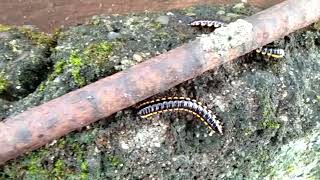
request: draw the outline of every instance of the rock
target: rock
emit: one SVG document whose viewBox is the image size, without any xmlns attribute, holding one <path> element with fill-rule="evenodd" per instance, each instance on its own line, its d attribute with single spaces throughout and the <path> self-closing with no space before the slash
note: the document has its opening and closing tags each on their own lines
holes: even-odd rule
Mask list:
<svg viewBox="0 0 320 180">
<path fill-rule="evenodd" d="M 121 34 L 119 33 L 113 32 L 109 32 L 107 36 L 109 40 L 113 40 L 121 37 Z"/>
<path fill-rule="evenodd" d="M 5 88 L 0 88 L 0 96 L 5 96 L 7 100 L 11 100 L 10 101 L 22 98 L 33 92 L 41 82 L 44 78 L 45 79 L 48 72 L 50 61 L 47 56 L 49 50 L 50 44 L 50 37 L 44 34 L 32 31 L 28 29 L 20 28 L 12 28 L 6 32 L 0 33 L 6 36 L 0 39 L 0 79 L 2 79 L 2 86 L 4 82 L 6 83 Z M 44 40 L 47 38 L 49 40 L 46 42 L 40 42 L 41 38 Z"/>
<path fill-rule="evenodd" d="M 156 20 L 156 22 L 159 22 L 160 24 L 167 25 L 169 21 L 169 16 L 168 16 L 162 15 L 164 16 L 159 16 Z"/>
<path fill-rule="evenodd" d="M 223 10 L 220 10 L 215 14 L 219 15 L 223 15 L 227 13 Z"/>
<path fill-rule="evenodd" d="M 133 60 L 138 61 L 136 62 L 141 62 L 143 60 L 142 56 L 141 56 L 138 54 L 134 54 L 133 56 Z"/>
<path fill-rule="evenodd" d="M 233 6 L 233 8 L 234 10 L 239 11 L 243 10 L 245 8 L 245 4 L 243 3 L 239 3 Z"/>
<path fill-rule="evenodd" d="M 179 179 L 241 179 L 304 178 L 319 179 L 319 148 L 320 70 L 320 50 L 317 41 L 320 37 L 318 32 L 310 27 L 286 36 L 286 40 L 280 39 L 273 44 L 290 51 L 283 59 L 268 59 L 252 54 L 241 57 L 234 61 L 212 70 L 168 90 L 150 99 L 170 95 L 192 97 L 206 105 L 211 110 L 217 113 L 224 123 L 225 136 L 220 136 L 211 132 L 200 120 L 188 113 L 169 112 L 150 117 L 150 120 L 140 119 L 135 113 L 135 108 L 130 107 L 85 128 L 69 134 L 59 139 L 50 147 L 46 146 L 7 163 L 0 168 L 1 177 L 8 179 L 82 179 L 172 179 L 172 177 Z M 0 112 L 4 118 L 64 94 L 96 80 L 128 68 L 151 57 L 174 48 L 195 38 L 203 32 L 191 31 L 184 19 L 187 13 L 193 12 L 197 18 L 214 17 L 222 7 L 207 6 L 189 8 L 189 12 L 183 11 L 172 11 L 175 15 L 170 17 L 170 26 L 163 26 L 153 21 L 163 14 L 155 13 L 136 14 L 125 16 L 101 16 L 97 22 L 66 29 L 58 38 L 55 53 L 49 54 L 52 64 L 47 76 L 36 89 L 23 98 L 10 102 L 6 100 L 0 101 Z M 22 51 L 13 58 L 9 52 L 5 57 L 11 60 L 0 61 L 1 66 L 15 60 L 22 55 L 30 58 L 33 48 Z M 106 36 L 110 31 L 122 33 L 120 38 L 110 39 Z M 224 6 L 226 14 L 233 13 L 233 6 Z M 6 40 L 0 40 L 5 43 L 11 42 L 11 35 L 5 34 Z M 253 12 L 249 7 L 244 7 L 244 12 Z M 16 38 L 16 43 L 11 44 L 19 45 L 22 39 Z M 128 79 L 143 83 L 143 79 Z M 222 14 L 219 19 L 230 18 Z M 106 30 L 106 21 L 110 28 Z M 131 89 L 140 87 L 127 87 Z"/>
</svg>

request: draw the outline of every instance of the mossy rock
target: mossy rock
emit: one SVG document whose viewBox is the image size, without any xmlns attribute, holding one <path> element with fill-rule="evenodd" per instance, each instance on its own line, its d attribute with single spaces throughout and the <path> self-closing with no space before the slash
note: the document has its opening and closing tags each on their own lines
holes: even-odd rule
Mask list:
<svg viewBox="0 0 320 180">
<path fill-rule="evenodd" d="M 0 32 L 1 33 L 6 33 L 5 37 L 0 39 L 0 97 L 4 98 L 11 101 L 17 100 L 22 98 L 33 92 L 41 82 L 45 79 L 48 72 L 51 62 L 48 57 L 48 53 L 49 49 L 52 44 L 52 40 L 50 36 L 26 28 L 10 27 L 11 28 L 6 28 L 6 32 Z M 41 36 L 45 41 L 39 40 Z M 3 26 L 1 26 L 3 31 Z"/>
</svg>

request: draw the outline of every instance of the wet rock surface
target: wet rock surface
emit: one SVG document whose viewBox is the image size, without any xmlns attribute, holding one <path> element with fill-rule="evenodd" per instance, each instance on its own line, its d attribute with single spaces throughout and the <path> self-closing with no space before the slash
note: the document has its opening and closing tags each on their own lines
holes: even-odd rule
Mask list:
<svg viewBox="0 0 320 180">
<path fill-rule="evenodd" d="M 320 65 L 319 30 L 314 26 L 291 34 L 273 44 L 285 49 L 287 55 L 282 59 L 270 59 L 251 53 L 191 80 L 183 83 L 154 97 L 171 96 L 183 96 L 193 98 L 205 104 L 222 118 L 224 122 L 225 136 L 214 134 L 201 122 L 191 115 L 183 113 L 171 113 L 161 114 L 148 119 L 139 119 L 134 113 L 134 108 L 129 108 L 114 115 L 70 134 L 1 167 L 0 178 L 68 178 L 72 179 L 87 178 L 99 178 L 132 179 L 136 178 L 175 179 L 195 179 L 217 178 L 230 179 L 300 177 L 319 178 L 319 152 L 320 86 Z M 42 61 L 52 63 L 49 67 L 48 74 L 29 95 L 13 101 L 1 100 L 0 103 L 7 104 L 0 111 L 3 118 L 64 94 L 96 80 L 132 66 L 153 56 L 167 51 L 193 39 L 202 32 L 186 25 L 193 19 L 213 17 L 228 22 L 247 16 L 257 11 L 255 8 L 237 5 L 233 7 L 195 7 L 182 10 L 156 14 L 151 13 L 123 16 L 97 16 L 86 24 L 62 30 L 56 38 L 57 43 L 50 51 L 50 55 Z M 309 168 L 305 171 L 301 171 L 305 167 Z"/>
</svg>

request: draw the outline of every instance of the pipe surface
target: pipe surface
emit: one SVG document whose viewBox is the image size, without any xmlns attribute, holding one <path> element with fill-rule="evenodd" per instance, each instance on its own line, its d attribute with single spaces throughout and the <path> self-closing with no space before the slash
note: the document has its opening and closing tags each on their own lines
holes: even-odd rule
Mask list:
<svg viewBox="0 0 320 180">
<path fill-rule="evenodd" d="M 296 30 L 304 27 L 318 20 L 320 16 L 320 0 L 288 0 L 281 3 L 248 18 L 231 23 L 226 27 L 219 28 L 211 34 L 203 36 L 187 44 L 183 45 L 164 54 L 152 58 L 125 71 L 120 72 L 79 89 L 36 107 L 29 109 L 22 113 L 4 120 L 0 124 L 0 163 L 3 163 L 24 153 L 35 149 L 74 130 L 87 125 L 137 103 L 151 96 L 168 89 L 182 82 L 197 76 L 210 69 L 217 67 L 223 63 L 228 62 L 263 45 L 282 37 Z"/>
</svg>

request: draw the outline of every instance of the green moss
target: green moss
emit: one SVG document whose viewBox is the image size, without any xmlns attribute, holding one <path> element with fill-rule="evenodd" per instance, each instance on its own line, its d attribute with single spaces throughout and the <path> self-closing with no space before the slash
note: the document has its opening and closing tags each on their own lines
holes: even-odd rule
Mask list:
<svg viewBox="0 0 320 180">
<path fill-rule="evenodd" d="M 92 61 L 95 63 L 103 63 L 107 60 L 109 56 L 112 52 L 113 48 L 113 44 L 112 44 L 108 42 L 101 42 L 99 43 L 93 43 L 89 45 L 84 49 L 83 54 L 83 55 L 91 61 Z"/>
<path fill-rule="evenodd" d="M 25 36 L 33 42 L 38 45 L 47 45 L 51 46 L 53 43 L 53 38 L 52 38 L 48 35 L 42 32 L 31 31 L 33 30 L 26 28 L 19 28 L 19 31 L 23 33 L 24 35 L 25 33 Z"/>
<path fill-rule="evenodd" d="M 74 139 L 70 139 L 69 141 L 70 141 L 72 153 L 73 151 L 76 156 L 76 158 L 78 161 L 82 161 L 84 154 L 85 150 L 82 148 L 81 147 L 78 142 L 75 142 Z"/>
<path fill-rule="evenodd" d="M 42 177 L 47 177 L 48 175 L 47 170 L 43 167 L 42 162 L 42 161 L 44 158 L 48 153 L 48 151 L 46 150 L 39 150 L 41 151 L 31 153 L 30 155 L 26 156 L 26 157 L 23 163 L 27 170 L 28 171 L 27 174 L 29 177 L 29 178 Z"/>
<path fill-rule="evenodd" d="M 65 148 L 66 142 L 67 141 L 63 138 L 60 138 L 57 143 L 58 148 L 61 149 Z"/>
<path fill-rule="evenodd" d="M 319 103 L 320 103 L 320 95 L 317 95 L 316 98 Z"/>
<path fill-rule="evenodd" d="M 69 58 L 69 62 L 71 66 L 71 74 L 73 79 L 78 86 L 82 86 L 85 85 L 85 81 L 84 77 L 82 77 L 80 73 L 81 71 L 81 69 L 84 64 L 81 58 L 74 52 L 72 52 Z"/>
<path fill-rule="evenodd" d="M 63 72 L 63 71 L 67 64 L 65 60 L 61 59 L 62 60 L 57 61 L 54 66 L 53 73 L 53 75 L 57 76 L 58 75 Z"/>
<path fill-rule="evenodd" d="M 151 23 L 150 23 L 148 27 L 156 30 L 159 30 L 162 26 L 160 22 L 153 22 Z"/>
<path fill-rule="evenodd" d="M 7 78 L 6 78 L 4 73 L 0 73 L 0 93 L 4 92 L 7 88 L 9 83 L 8 82 Z"/>
<path fill-rule="evenodd" d="M 80 169 L 81 173 L 80 174 L 80 179 L 88 179 L 88 162 L 87 161 L 83 161 L 80 165 Z"/>
<path fill-rule="evenodd" d="M 66 172 L 65 173 L 66 167 L 64 160 L 60 159 L 58 160 L 54 163 L 54 167 L 51 172 L 52 172 L 52 175 L 59 179 L 65 176 Z"/>
<path fill-rule="evenodd" d="M 81 72 L 85 72 L 85 67 L 91 66 L 98 69 L 100 65 L 105 66 L 107 60 L 112 52 L 113 48 L 116 43 L 102 42 L 97 43 L 93 43 L 89 44 L 86 48 L 81 51 L 72 51 L 68 59 L 61 59 L 55 63 L 54 67 L 52 72 L 47 79 L 47 82 L 53 80 L 62 73 L 66 71 L 71 73 L 71 76 L 76 85 L 80 87 L 85 85 L 86 81 L 85 76 L 82 75 Z M 44 91 L 45 87 L 45 83 L 42 83 L 39 88 L 40 91 Z"/>
<path fill-rule="evenodd" d="M 262 92 L 260 104 L 260 106 L 262 110 L 262 119 L 260 123 L 260 127 L 267 129 L 276 129 L 280 128 L 280 122 L 279 124 L 276 120 L 275 122 L 275 108 L 271 101 L 268 91 L 265 89 L 264 89 L 260 92 Z"/>
<path fill-rule="evenodd" d="M 115 156 L 108 156 L 107 158 L 108 162 L 112 165 L 110 166 L 116 167 L 122 163 L 122 161 L 119 157 Z"/>
<path fill-rule="evenodd" d="M 268 119 L 264 119 L 261 123 L 261 126 L 264 128 L 272 129 L 276 129 L 280 128 L 280 123 L 276 122 L 276 121 Z"/>
<path fill-rule="evenodd" d="M 53 72 L 48 76 L 47 81 L 47 82 L 50 81 L 54 80 L 57 76 L 63 72 L 67 65 L 67 63 L 64 59 L 60 59 L 62 60 L 57 61 L 54 66 L 53 68 Z M 43 82 L 39 85 L 38 89 L 41 93 L 42 92 L 45 90 L 46 86 L 46 82 Z"/>
<path fill-rule="evenodd" d="M 38 86 L 38 90 L 41 92 L 43 92 L 44 91 L 46 86 L 45 87 L 45 82 L 43 82 Z"/>
<path fill-rule="evenodd" d="M 0 24 L 0 32 L 4 32 L 9 30 L 12 28 L 10 26 L 6 25 Z"/>
<path fill-rule="evenodd" d="M 18 46 L 17 40 L 11 40 L 8 44 L 10 49 L 11 49 L 12 52 L 19 54 L 23 51 L 19 50 L 19 44 Z"/>
</svg>

